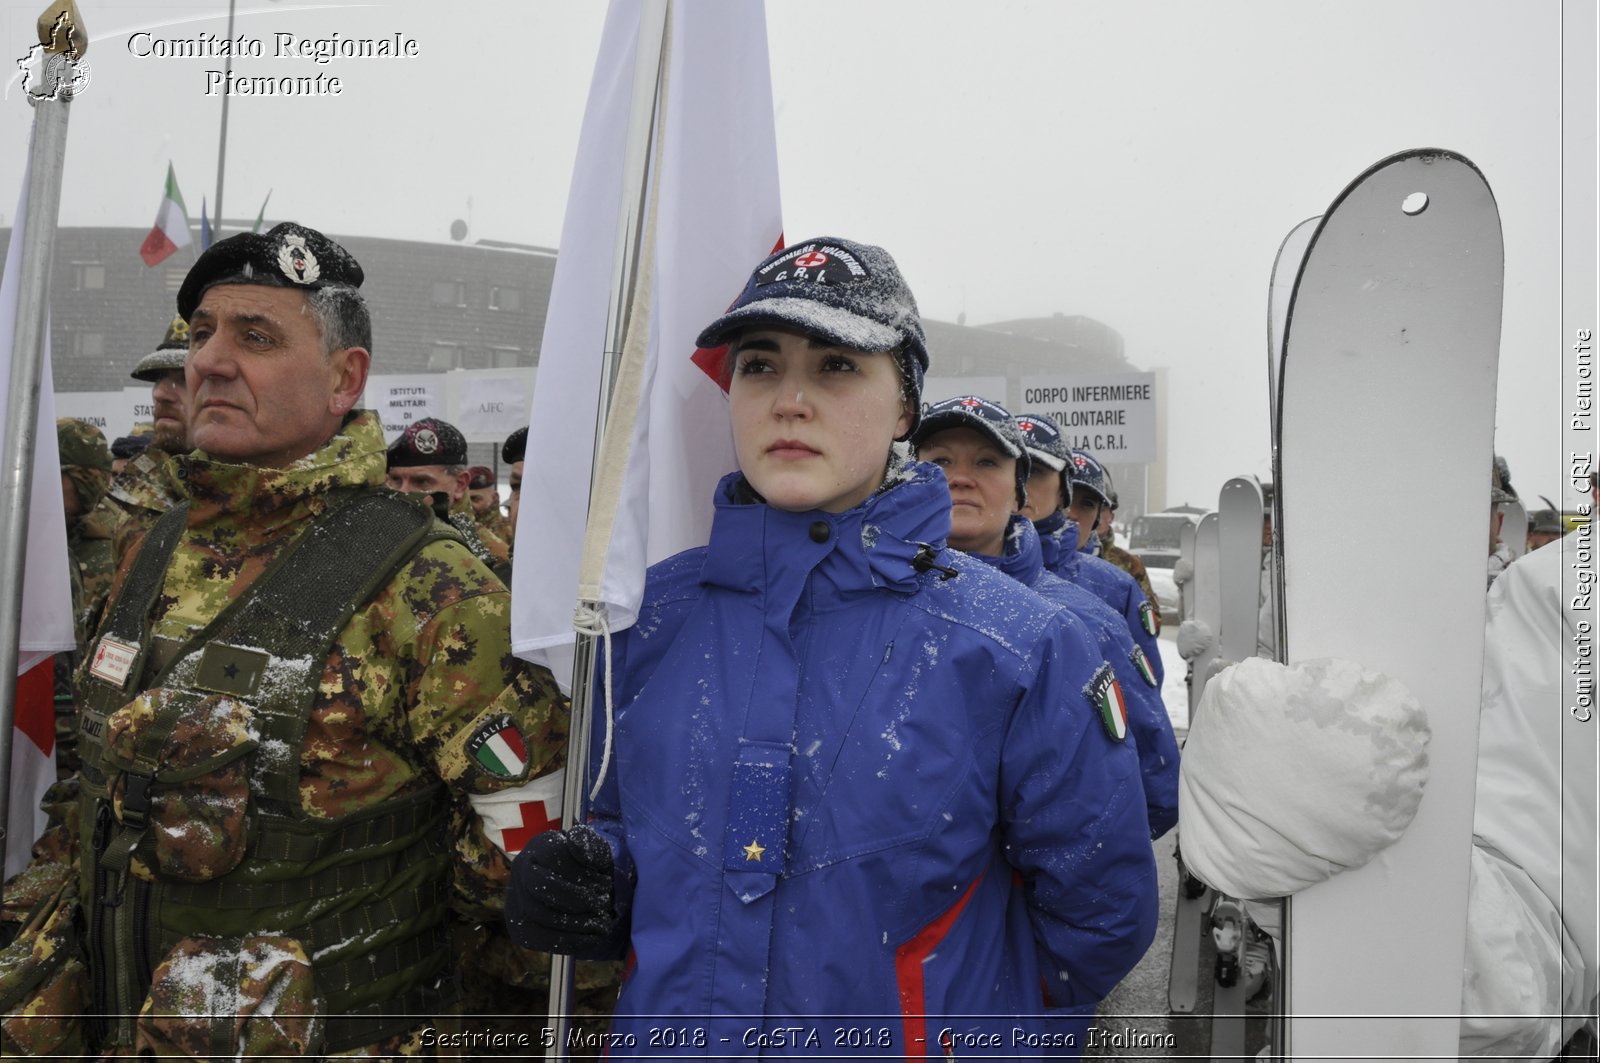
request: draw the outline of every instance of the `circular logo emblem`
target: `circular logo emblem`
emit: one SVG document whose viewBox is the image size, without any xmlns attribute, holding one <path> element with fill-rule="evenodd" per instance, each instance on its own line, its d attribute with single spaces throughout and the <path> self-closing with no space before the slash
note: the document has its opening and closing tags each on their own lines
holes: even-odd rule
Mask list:
<svg viewBox="0 0 1600 1063">
<path fill-rule="evenodd" d="M 413 439 L 413 446 L 418 453 L 432 455 L 440 449 L 440 442 L 438 436 L 432 429 L 422 428 L 415 432 Z"/>
<path fill-rule="evenodd" d="M 797 257 L 793 264 L 800 268 L 809 269 L 820 267 L 824 265 L 830 260 L 829 256 L 821 252 L 813 251 Z"/>
<path fill-rule="evenodd" d="M 288 235 L 280 246 L 278 254 L 278 264 L 284 276 L 294 282 L 306 284 L 315 283 L 320 277 L 320 266 L 314 255 L 305 245 L 305 237 L 298 235 Z"/>
</svg>

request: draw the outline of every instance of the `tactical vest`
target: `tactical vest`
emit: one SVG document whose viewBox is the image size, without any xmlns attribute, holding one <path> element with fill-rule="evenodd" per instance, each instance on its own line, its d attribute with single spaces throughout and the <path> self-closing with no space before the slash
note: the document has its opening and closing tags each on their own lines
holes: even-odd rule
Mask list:
<svg viewBox="0 0 1600 1063">
<path fill-rule="evenodd" d="M 80 878 L 102 1048 L 133 1044 L 135 1017 L 150 990 L 153 968 L 185 938 L 224 941 L 263 935 L 293 939 L 310 959 L 327 1018 L 324 1052 L 343 1051 L 402 1032 L 453 1001 L 454 993 L 446 919 L 451 855 L 445 828 L 450 804 L 441 782 L 334 820 L 305 814 L 298 792 L 303 739 L 331 645 L 348 621 L 424 544 L 455 535 L 415 501 L 384 493 L 339 496 L 221 615 L 181 645 L 151 638 L 150 613 L 185 525 L 187 504 L 169 511 L 154 525 L 107 616 L 80 691 L 82 760 Z M 214 1037 L 226 1037 L 235 1016 L 215 1017 Z"/>
</svg>

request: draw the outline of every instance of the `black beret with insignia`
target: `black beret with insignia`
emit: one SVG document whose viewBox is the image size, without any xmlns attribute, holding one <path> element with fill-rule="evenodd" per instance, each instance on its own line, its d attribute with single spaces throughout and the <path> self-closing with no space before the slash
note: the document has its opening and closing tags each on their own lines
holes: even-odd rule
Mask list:
<svg viewBox="0 0 1600 1063">
<path fill-rule="evenodd" d="M 388 449 L 388 468 L 428 466 L 458 466 L 467 464 L 467 443 L 461 432 L 451 424 L 435 418 L 425 418 L 409 425 Z"/>
<path fill-rule="evenodd" d="M 204 252 L 190 269 L 177 295 L 177 311 L 185 321 L 190 319 L 207 288 L 220 283 L 264 285 L 312 290 L 337 284 L 358 289 L 365 278 L 362 268 L 343 247 L 316 230 L 292 222 L 281 223 L 265 233 L 240 233 L 217 242 Z"/>
<path fill-rule="evenodd" d="M 528 434 L 528 428 L 524 427 L 516 430 L 504 441 L 501 451 L 501 457 L 503 461 L 513 464 L 524 460 Z"/>
</svg>

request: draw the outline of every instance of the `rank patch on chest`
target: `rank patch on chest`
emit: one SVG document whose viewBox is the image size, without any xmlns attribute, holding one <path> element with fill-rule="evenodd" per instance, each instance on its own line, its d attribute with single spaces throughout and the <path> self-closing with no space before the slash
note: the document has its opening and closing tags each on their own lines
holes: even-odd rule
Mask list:
<svg viewBox="0 0 1600 1063">
<path fill-rule="evenodd" d="M 256 693 L 271 657 L 265 650 L 220 643 L 210 643 L 205 646 L 196 673 L 195 684 L 199 688 L 222 693 L 248 697 Z"/>
<path fill-rule="evenodd" d="M 1109 736 L 1116 741 L 1125 741 L 1128 728 L 1125 700 L 1111 666 L 1103 663 L 1096 672 L 1084 691 L 1091 704 L 1099 715 L 1103 726 Z"/>
<path fill-rule="evenodd" d="M 500 715 L 484 723 L 466 744 L 467 756 L 484 770 L 495 776 L 506 778 L 520 777 L 527 763 L 527 754 L 522 734 L 508 715 Z"/>
<path fill-rule="evenodd" d="M 125 642 L 109 636 L 105 636 L 100 639 L 91 662 L 90 671 L 93 676 L 120 688 L 124 685 L 139 655 L 139 647 L 135 644 Z"/>
</svg>

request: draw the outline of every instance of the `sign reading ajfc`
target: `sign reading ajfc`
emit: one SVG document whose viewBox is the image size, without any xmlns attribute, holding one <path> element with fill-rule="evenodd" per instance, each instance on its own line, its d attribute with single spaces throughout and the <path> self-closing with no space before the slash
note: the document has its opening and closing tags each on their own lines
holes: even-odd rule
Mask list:
<svg viewBox="0 0 1600 1063">
<path fill-rule="evenodd" d="M 1088 450 L 1103 462 L 1139 464 L 1156 461 L 1156 378 L 1154 373 L 1093 375 L 1062 375 L 1023 377 L 1021 410 L 1046 413 L 1060 424 L 1068 447 Z"/>
</svg>

